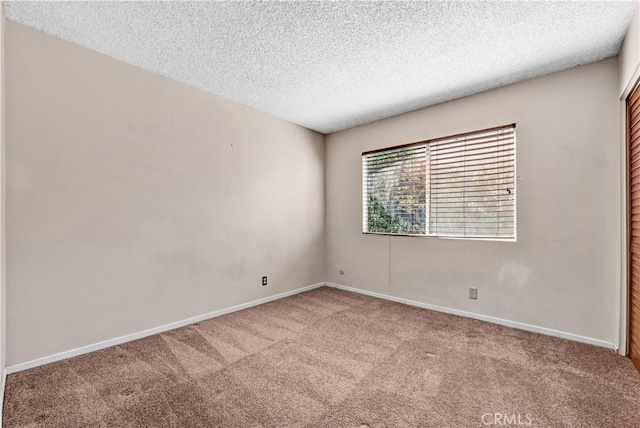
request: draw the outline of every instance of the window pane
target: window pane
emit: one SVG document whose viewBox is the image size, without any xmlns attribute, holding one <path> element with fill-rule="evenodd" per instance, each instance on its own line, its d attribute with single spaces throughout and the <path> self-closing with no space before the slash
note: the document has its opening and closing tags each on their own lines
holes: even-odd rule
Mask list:
<svg viewBox="0 0 640 428">
<path fill-rule="evenodd" d="M 427 221 L 427 201 L 426 188 L 427 149 L 426 145 L 415 145 L 397 149 L 392 149 L 363 155 L 363 204 L 364 208 L 363 231 L 373 233 L 402 234 L 425 234 Z"/>
</svg>

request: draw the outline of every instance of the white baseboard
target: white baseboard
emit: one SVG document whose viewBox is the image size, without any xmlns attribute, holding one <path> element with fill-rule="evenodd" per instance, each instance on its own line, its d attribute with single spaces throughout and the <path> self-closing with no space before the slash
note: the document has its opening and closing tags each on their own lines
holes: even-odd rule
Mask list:
<svg viewBox="0 0 640 428">
<path fill-rule="evenodd" d="M 387 300 L 431 310 L 475 319 L 527 331 L 538 333 L 593 345 L 610 349 L 617 350 L 617 346 L 613 343 L 561 331 L 499 318 L 470 312 L 450 308 L 421 302 L 356 288 L 328 282 L 324 285 L 331 287 Z"/>
<path fill-rule="evenodd" d="M 5 370 L 5 375 L 10 374 L 62 360 L 124 343 L 174 329 L 248 308 L 276 300 L 324 286 L 326 283 L 318 283 L 312 285 L 281 293 L 249 302 L 204 314 L 183 320 L 157 327 L 96 343 L 25 362 L 9 366 Z"/>
<path fill-rule="evenodd" d="M 223 309 L 131 334 L 62 352 L 48 356 L 6 367 L 2 374 L 0 389 L 0 399 L 4 394 L 4 388 L 7 375 L 32 368 L 106 348 L 199 322 L 290 296 L 324 286 L 331 287 L 426 309 L 480 320 L 514 328 L 566 339 L 589 344 L 610 349 L 617 350 L 617 346 L 613 343 L 561 331 L 480 314 L 450 308 L 416 301 L 334 283 L 327 282 L 315 284 Z"/>
</svg>

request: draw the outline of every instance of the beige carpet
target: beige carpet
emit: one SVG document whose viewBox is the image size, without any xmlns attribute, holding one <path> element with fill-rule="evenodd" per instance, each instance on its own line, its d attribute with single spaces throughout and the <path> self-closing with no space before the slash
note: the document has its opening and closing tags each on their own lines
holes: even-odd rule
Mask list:
<svg viewBox="0 0 640 428">
<path fill-rule="evenodd" d="M 472 427 L 497 426 L 568 427 L 640 427 L 640 376 L 629 360 L 604 349 L 402 305 L 329 288 L 319 289 L 94 353 L 8 376 L 4 406 L 5 427 L 328 427 Z"/>
</svg>

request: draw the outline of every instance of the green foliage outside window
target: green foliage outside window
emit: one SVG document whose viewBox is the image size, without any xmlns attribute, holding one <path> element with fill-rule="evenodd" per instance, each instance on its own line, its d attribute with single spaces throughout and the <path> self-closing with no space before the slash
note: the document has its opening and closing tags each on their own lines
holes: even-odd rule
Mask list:
<svg viewBox="0 0 640 428">
<path fill-rule="evenodd" d="M 376 197 L 371 197 L 369 201 L 368 218 L 368 231 L 374 233 L 381 233 L 404 234 L 409 233 L 409 224 L 401 218 L 393 216 L 385 210 Z"/>
</svg>

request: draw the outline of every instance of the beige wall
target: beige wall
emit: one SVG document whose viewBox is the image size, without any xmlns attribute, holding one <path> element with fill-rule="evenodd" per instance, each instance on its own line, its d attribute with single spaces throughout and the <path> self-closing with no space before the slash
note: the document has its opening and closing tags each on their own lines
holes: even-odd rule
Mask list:
<svg viewBox="0 0 640 428">
<path fill-rule="evenodd" d="M 4 6 L 2 1 L 0 1 L 0 368 L 2 381 L 1 390 L 4 395 L 4 373 L 6 358 L 6 261 L 5 256 L 6 252 L 5 191 L 5 117 L 4 78 L 5 74 L 4 67 L 4 55 L 5 25 Z M 2 418 L 2 410 L 0 405 L 0 427 Z"/>
<path fill-rule="evenodd" d="M 625 98 L 638 76 L 638 67 L 640 63 L 640 9 L 637 5 L 628 29 L 619 54 L 619 85 L 618 92 L 620 96 Z"/>
<path fill-rule="evenodd" d="M 6 26 L 7 168 L 7 285 L 7 364 L 12 365 L 187 318 L 319 282 L 324 280 L 324 136 L 8 21 Z M 260 287 L 262 275 L 269 275 L 269 286 Z"/>
<path fill-rule="evenodd" d="M 431 304 L 560 331 L 613 344 L 618 344 L 619 289 L 620 181 L 621 158 L 617 59 L 614 58 L 395 117 L 328 136 L 326 144 L 327 281 Z M 366 235 L 361 234 L 361 152 L 384 147 L 497 126 L 516 122 L 517 126 L 517 243 Z M 468 300 L 468 287 L 479 287 L 479 300 Z"/>
</svg>

